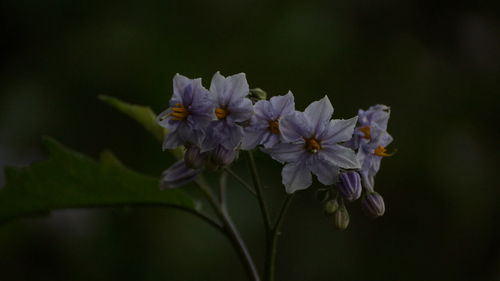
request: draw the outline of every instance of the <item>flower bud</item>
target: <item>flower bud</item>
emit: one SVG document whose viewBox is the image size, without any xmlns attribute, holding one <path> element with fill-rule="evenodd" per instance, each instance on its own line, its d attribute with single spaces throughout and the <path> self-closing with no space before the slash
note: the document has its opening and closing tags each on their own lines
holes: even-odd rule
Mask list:
<svg viewBox="0 0 500 281">
<path fill-rule="evenodd" d="M 349 214 L 344 204 L 341 204 L 333 216 L 334 222 L 335 227 L 339 229 L 340 230 L 344 230 L 348 227 L 349 223 Z"/>
<path fill-rule="evenodd" d="M 248 98 L 254 103 L 260 100 L 266 100 L 267 96 L 267 93 L 263 90 L 259 88 L 253 88 L 255 89 L 250 89 L 250 94 L 249 92 Z"/>
<path fill-rule="evenodd" d="M 361 195 L 362 190 L 361 179 L 359 173 L 354 171 L 345 172 L 340 174 L 339 178 L 339 182 L 337 186 L 339 192 L 346 200 L 351 201 L 357 200 Z"/>
<path fill-rule="evenodd" d="M 173 188 L 178 187 L 187 183 L 195 179 L 195 177 L 203 170 L 199 169 L 196 170 L 188 168 L 185 163 L 183 159 L 174 164 L 165 171 L 163 173 L 161 178 L 160 187 L 162 189 Z"/>
<path fill-rule="evenodd" d="M 184 159 L 187 167 L 191 168 L 192 169 L 199 169 L 203 167 L 205 163 L 206 159 L 206 154 L 201 152 L 199 147 L 195 145 L 190 145 L 187 149 L 184 155 Z"/>
<path fill-rule="evenodd" d="M 228 150 L 221 145 L 218 145 L 214 150 L 210 152 L 209 161 L 212 167 L 215 168 L 222 167 L 226 166 L 230 164 L 235 160 L 237 152 L 234 150 Z"/>
<path fill-rule="evenodd" d="M 378 217 L 382 216 L 385 212 L 385 206 L 384 201 L 382 196 L 376 192 L 368 192 L 362 199 L 362 204 L 363 208 L 368 215 L 374 217 Z"/>
<path fill-rule="evenodd" d="M 331 199 L 333 200 L 328 200 L 324 205 L 324 211 L 325 215 L 329 216 L 334 214 L 337 211 L 339 207 L 339 203 L 338 203 L 337 199 Z"/>
</svg>

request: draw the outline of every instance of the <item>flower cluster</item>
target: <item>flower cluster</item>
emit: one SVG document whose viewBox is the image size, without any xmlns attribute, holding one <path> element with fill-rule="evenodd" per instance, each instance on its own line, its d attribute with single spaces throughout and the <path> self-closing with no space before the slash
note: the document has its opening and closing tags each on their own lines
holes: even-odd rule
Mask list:
<svg viewBox="0 0 500 281">
<path fill-rule="evenodd" d="M 274 159 L 284 164 L 282 171 L 282 182 L 288 194 L 312 186 L 314 174 L 321 184 L 325 185 L 328 192 L 325 208 L 326 213 L 334 217 L 335 224 L 341 228 L 347 228 L 349 217 L 343 201 L 351 202 L 362 197 L 363 205 L 368 212 L 376 217 L 382 215 L 385 209 L 382 197 L 374 191 L 374 178 L 380 167 L 381 158 L 389 155 L 385 147 L 393 140 L 386 130 L 389 117 L 389 107 L 381 105 L 372 106 L 367 111 L 359 110 L 358 116 L 348 119 L 332 119 L 334 109 L 328 96 L 313 102 L 303 111 L 296 110 L 292 92 L 266 100 L 266 93 L 259 89 L 250 90 L 244 73 L 226 77 L 217 72 L 213 77 L 209 89 L 204 88 L 200 79 L 190 79 L 178 74 L 174 78 L 173 94 L 168 108 L 158 116 L 158 123 L 169 130 L 163 145 L 163 149 L 173 149 L 180 146 L 185 146 L 184 159 L 176 163 L 163 173 L 162 188 L 177 187 L 192 180 L 205 168 L 213 170 L 229 165 L 236 159 L 239 150 L 250 150 L 258 148 Z"/>
<path fill-rule="evenodd" d="M 213 77 L 209 91 L 202 86 L 201 79 L 190 79 L 177 73 L 173 80 L 173 94 L 168 108 L 158 116 L 158 123 L 169 131 L 164 140 L 163 149 L 173 149 L 183 145 L 186 149 L 184 159 L 175 164 L 164 172 L 161 187 L 166 188 L 176 187 L 192 180 L 200 173 L 202 168 L 209 167 L 213 169 L 230 164 L 236 157 L 237 149 L 244 137 L 244 129 L 240 123 L 250 119 L 253 114 L 253 108 L 251 100 L 246 97 L 249 91 L 249 86 L 243 73 L 225 77 L 218 72 Z"/>
<path fill-rule="evenodd" d="M 346 228 L 349 220 L 348 214 L 342 208 L 345 201 L 351 202 L 361 198 L 363 208 L 368 215 L 374 217 L 378 217 L 383 215 L 385 211 L 385 205 L 382 196 L 374 190 L 375 176 L 379 171 L 382 158 L 393 155 L 386 152 L 386 147 L 393 141 L 392 137 L 387 131 L 387 126 L 390 115 L 390 108 L 384 105 L 375 105 L 366 110 L 358 110 L 358 122 L 351 140 L 344 144 L 356 151 L 356 157 L 361 165 L 360 169 L 356 171 L 346 171 L 342 173 L 336 186 L 337 195 L 327 192 L 327 201 L 325 204 L 325 212 L 330 215 L 334 215 L 335 224 L 341 229 Z M 336 213 L 341 211 L 343 218 L 339 219 L 341 215 Z M 335 210 L 332 206 L 336 206 Z"/>
</svg>

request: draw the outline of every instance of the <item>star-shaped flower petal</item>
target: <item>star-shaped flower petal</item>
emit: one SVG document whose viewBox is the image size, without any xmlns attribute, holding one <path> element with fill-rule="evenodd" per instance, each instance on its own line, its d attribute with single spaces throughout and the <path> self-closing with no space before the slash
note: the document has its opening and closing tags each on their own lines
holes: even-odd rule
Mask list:
<svg viewBox="0 0 500 281">
<path fill-rule="evenodd" d="M 292 114 L 295 110 L 294 98 L 293 93 L 289 92 L 285 95 L 272 97 L 269 101 L 263 100 L 258 101 L 254 106 L 255 113 L 252 118 L 249 126 L 245 128 L 245 136 L 242 145 L 242 149 L 250 150 L 254 148 L 258 145 L 262 145 L 266 148 L 270 148 L 279 143 L 281 138 L 280 125 L 280 120 L 285 116 Z"/>
<path fill-rule="evenodd" d="M 374 177 L 378 172 L 380 168 L 380 164 L 383 157 L 391 156 L 392 154 L 386 153 L 386 148 L 393 140 L 392 136 L 384 130 L 380 129 L 375 129 L 377 130 L 373 130 L 372 137 L 371 141 L 363 144 L 360 146 L 356 155 L 358 160 L 361 164 L 361 170 L 360 172 L 363 180 L 364 186 L 368 191 L 373 191 L 374 185 Z"/>
<path fill-rule="evenodd" d="M 235 149 L 241 142 L 244 135 L 244 130 L 239 124 L 249 120 L 253 114 L 253 109 L 252 102 L 246 97 L 249 92 L 249 87 L 244 73 L 237 74 L 232 76 L 224 77 L 218 71 L 212 79 L 210 90 L 210 97 L 215 107 L 213 118 L 214 119 L 209 125 L 207 131 L 207 135 L 202 146 L 203 151 L 211 150 L 220 144 L 228 150 Z"/>
<path fill-rule="evenodd" d="M 213 105 L 210 99 L 208 90 L 203 87 L 201 83 L 201 79 L 190 79 L 177 73 L 173 80 L 173 95 L 170 101 L 170 105 L 168 109 L 158 115 L 158 123 L 169 130 L 163 145 L 163 149 L 173 149 L 179 146 L 187 143 L 191 144 L 200 145 L 204 137 L 206 128 L 212 119 L 213 109 Z"/>
<path fill-rule="evenodd" d="M 307 188 L 312 184 L 311 172 L 316 175 L 319 181 L 325 185 L 331 185 L 337 181 L 339 168 L 348 169 L 359 169 L 360 165 L 353 150 L 339 144 L 351 139 L 355 125 L 357 121 L 357 117 L 346 120 L 330 120 L 333 113 L 333 108 L 327 96 L 309 105 L 304 112 L 296 112 L 283 118 L 280 124 L 282 136 L 284 143 L 280 143 L 271 148 L 262 150 L 270 154 L 272 158 L 285 164 L 282 173 L 282 180 L 288 193 Z"/>
<path fill-rule="evenodd" d="M 359 146 L 370 141 L 372 138 L 373 131 L 377 130 L 381 130 L 386 131 L 388 122 L 390 115 L 390 107 L 383 105 L 380 104 L 369 107 L 367 111 L 360 109 L 358 111 L 358 124 L 355 129 L 354 135 L 352 139 L 348 145 L 354 149 L 358 149 Z"/>
</svg>

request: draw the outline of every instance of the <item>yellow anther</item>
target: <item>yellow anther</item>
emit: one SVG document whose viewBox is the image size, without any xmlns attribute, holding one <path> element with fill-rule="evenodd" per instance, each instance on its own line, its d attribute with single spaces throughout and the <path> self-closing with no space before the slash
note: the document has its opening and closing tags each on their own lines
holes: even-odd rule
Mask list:
<svg viewBox="0 0 500 281">
<path fill-rule="evenodd" d="M 219 120 L 224 119 L 226 118 L 229 113 L 229 111 L 227 109 L 223 108 L 216 108 L 215 110 L 215 114 L 216 116 Z"/>
<path fill-rule="evenodd" d="M 177 120 L 178 121 L 186 119 L 189 114 L 189 111 L 181 104 L 175 104 L 172 108 L 171 107 L 172 111 L 170 114 L 173 120 Z"/>
<path fill-rule="evenodd" d="M 363 138 L 367 139 L 371 139 L 371 130 L 369 126 L 365 126 L 358 129 L 364 134 Z"/>
<path fill-rule="evenodd" d="M 311 153 L 317 153 L 321 148 L 321 146 L 318 140 L 317 140 L 313 137 L 311 138 L 305 139 L 305 146 L 306 150 L 310 152 Z"/>
<path fill-rule="evenodd" d="M 386 153 L 386 148 L 383 146 L 378 146 L 374 151 L 374 155 L 382 157 L 386 157 L 391 156 L 395 153 L 388 154 L 390 153 Z"/>
<path fill-rule="evenodd" d="M 278 134 L 276 135 L 280 134 L 279 125 L 279 120 L 272 120 L 268 122 L 269 126 L 269 130 L 274 134 Z"/>
</svg>

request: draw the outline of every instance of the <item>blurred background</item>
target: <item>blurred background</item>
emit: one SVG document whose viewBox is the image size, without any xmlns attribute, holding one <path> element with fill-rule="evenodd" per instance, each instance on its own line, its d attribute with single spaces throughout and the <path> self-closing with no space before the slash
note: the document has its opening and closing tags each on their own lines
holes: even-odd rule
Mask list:
<svg viewBox="0 0 500 281">
<path fill-rule="evenodd" d="M 384 160 L 377 181 L 377 190 L 385 197 L 387 210 L 384 217 L 374 220 L 364 216 L 358 203 L 350 204 L 351 224 L 345 232 L 337 231 L 314 196 L 315 186 L 297 194 L 285 223 L 279 247 L 277 280 L 500 280 L 500 210 L 498 174 L 500 34 L 500 1 L 257 1 L 24 1 L 2 0 L 0 10 L 3 42 L 0 47 L 0 166 L 24 166 L 47 157 L 40 141 L 42 135 L 49 135 L 74 149 L 96 158 L 103 149 L 110 148 L 128 167 L 156 177 L 174 161 L 148 133 L 130 119 L 99 101 L 97 94 L 111 95 L 132 103 L 150 105 L 157 113 L 165 108 L 172 92 L 172 78 L 177 72 L 193 78 L 202 77 L 207 88 L 212 74 L 219 70 L 225 75 L 245 72 L 251 87 L 261 87 L 271 95 L 294 91 L 298 110 L 328 93 L 335 108 L 334 118 L 354 117 L 358 110 L 380 102 L 393 107 L 388 131 L 396 138 L 390 148 L 399 150 L 395 156 Z M 229 243 L 218 233 L 203 222 L 179 211 L 153 208 L 58 211 L 47 217 L 23 219 L 0 226 L 0 280 L 246 280 L 243 269 Z M 257 202 L 232 180 L 229 191 L 230 209 L 259 264 L 263 262 L 263 231 Z M 265 155 L 257 154 L 268 187 L 266 194 L 275 211 L 285 191 L 280 184 L 280 166 Z M 245 161 L 239 161 L 234 168 L 247 178 L 248 172 Z"/>
</svg>

